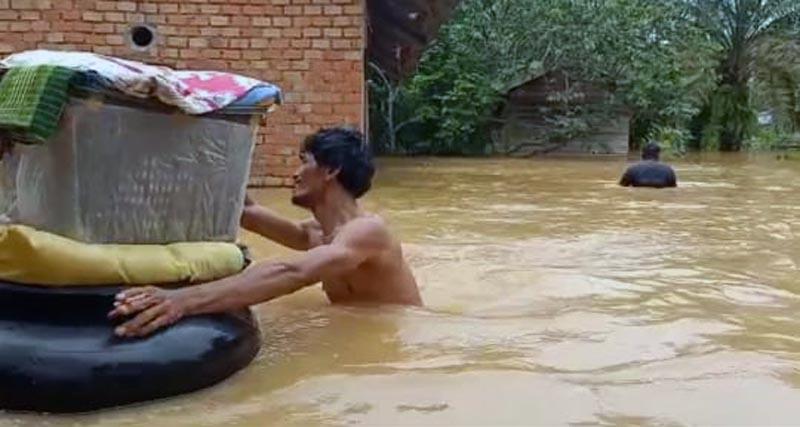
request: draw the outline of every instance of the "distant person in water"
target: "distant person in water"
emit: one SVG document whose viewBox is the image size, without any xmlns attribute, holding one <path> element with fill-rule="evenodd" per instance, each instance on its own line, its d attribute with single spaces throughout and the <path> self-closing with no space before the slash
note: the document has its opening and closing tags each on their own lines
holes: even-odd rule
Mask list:
<svg viewBox="0 0 800 427">
<path fill-rule="evenodd" d="M 655 143 L 650 142 L 642 150 L 642 160 L 636 164 L 631 166 L 626 170 L 619 183 L 622 186 L 661 188 L 673 187 L 677 187 L 677 179 L 674 170 L 669 165 L 659 162 L 660 152 L 660 147 Z"/>
<path fill-rule="evenodd" d="M 114 330 L 120 336 L 144 336 L 178 321 L 182 317 L 237 309 L 269 301 L 320 282 L 331 303 L 361 304 L 421 305 L 422 301 L 412 272 L 404 259 L 400 243 L 392 234 L 383 219 L 362 209 L 357 200 L 370 189 L 375 170 L 369 150 L 360 133 L 348 129 L 334 128 L 322 130 L 308 137 L 301 147 L 300 156 L 301 163 L 293 177 L 292 203 L 310 211 L 313 217 L 305 221 L 295 222 L 281 217 L 247 197 L 241 223 L 244 228 L 290 248 L 303 251 L 302 255 L 289 259 L 260 262 L 237 275 L 201 285 L 171 290 L 152 287 L 126 290 L 117 295 L 115 307 L 110 314 L 111 318 L 134 317 Z"/>
</svg>

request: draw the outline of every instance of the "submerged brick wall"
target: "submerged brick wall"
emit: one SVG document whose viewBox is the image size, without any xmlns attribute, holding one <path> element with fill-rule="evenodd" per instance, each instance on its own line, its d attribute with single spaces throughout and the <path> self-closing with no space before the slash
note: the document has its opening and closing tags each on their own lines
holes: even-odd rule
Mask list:
<svg viewBox="0 0 800 427">
<path fill-rule="evenodd" d="M 363 39 L 364 9 L 361 0 L 180 0 L 118 1 L 84 0 L 0 0 L 0 55 L 37 48 L 90 51 L 183 69 L 209 69 L 235 72 L 276 83 L 284 89 L 286 104 L 268 118 L 267 126 L 261 130 L 253 162 L 251 184 L 256 185 L 286 185 L 297 161 L 296 148 L 304 136 L 320 127 L 341 124 L 361 126 L 363 106 Z M 153 44 L 148 50 L 138 51 L 131 42 L 130 29 L 138 24 L 145 24 L 156 32 Z"/>
</svg>

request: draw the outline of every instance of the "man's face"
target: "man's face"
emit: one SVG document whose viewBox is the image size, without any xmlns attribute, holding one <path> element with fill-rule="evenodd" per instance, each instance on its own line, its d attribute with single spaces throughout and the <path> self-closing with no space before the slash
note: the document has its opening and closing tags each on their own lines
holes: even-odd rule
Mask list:
<svg viewBox="0 0 800 427">
<path fill-rule="evenodd" d="M 311 209 L 321 198 L 325 188 L 330 178 L 327 168 L 321 167 L 316 161 L 311 153 L 303 151 L 300 154 L 301 163 L 293 175 L 294 184 L 292 194 L 292 203 L 303 208 Z"/>
</svg>

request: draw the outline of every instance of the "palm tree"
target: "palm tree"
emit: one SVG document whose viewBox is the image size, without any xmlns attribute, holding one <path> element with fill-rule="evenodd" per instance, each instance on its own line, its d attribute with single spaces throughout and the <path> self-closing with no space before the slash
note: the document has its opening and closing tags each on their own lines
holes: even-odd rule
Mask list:
<svg viewBox="0 0 800 427">
<path fill-rule="evenodd" d="M 776 53 L 776 49 L 765 49 L 766 45 L 788 38 L 796 37 L 800 22 L 800 0 L 684 0 L 693 18 L 720 52 L 720 60 L 717 69 L 718 83 L 716 89 L 708 98 L 702 115 L 704 120 L 704 139 L 717 142 L 721 151 L 739 151 L 755 124 L 756 114 L 751 105 L 751 96 L 754 80 L 763 75 L 758 69 L 769 68 L 796 69 L 798 57 L 793 55 L 789 58 L 774 55 L 766 56 L 761 54 L 766 51 Z"/>
</svg>

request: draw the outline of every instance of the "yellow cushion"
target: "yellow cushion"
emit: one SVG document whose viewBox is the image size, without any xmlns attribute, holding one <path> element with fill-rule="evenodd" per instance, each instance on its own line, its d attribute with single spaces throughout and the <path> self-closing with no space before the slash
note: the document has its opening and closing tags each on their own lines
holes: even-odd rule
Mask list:
<svg viewBox="0 0 800 427">
<path fill-rule="evenodd" d="M 28 284 L 58 287 L 69 286 L 114 285 L 144 285 L 203 282 L 230 276 L 244 269 L 245 261 L 242 251 L 233 243 L 212 242 L 180 243 L 164 245 L 143 245 L 87 244 L 21 225 L 0 226 L 0 280 Z"/>
</svg>

